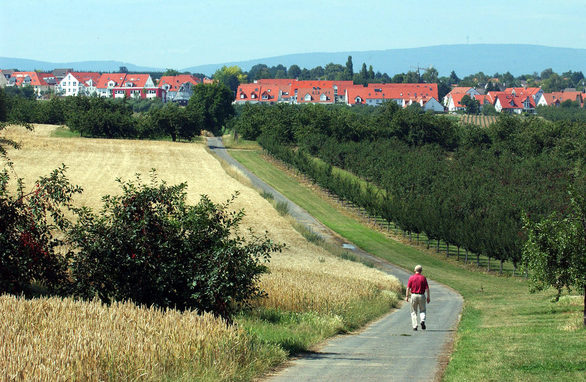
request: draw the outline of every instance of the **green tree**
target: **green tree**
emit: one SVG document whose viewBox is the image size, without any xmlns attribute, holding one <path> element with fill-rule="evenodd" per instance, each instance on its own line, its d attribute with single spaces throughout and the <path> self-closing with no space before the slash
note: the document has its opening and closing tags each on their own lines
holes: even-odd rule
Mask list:
<svg viewBox="0 0 586 382">
<path fill-rule="evenodd" d="M 221 134 L 222 129 L 226 124 L 234 115 L 234 109 L 232 105 L 234 98 L 232 91 L 221 82 L 216 84 L 199 84 L 195 86 L 193 94 L 186 108 L 188 114 L 188 118 L 195 121 L 201 121 L 201 128 L 207 130 L 216 135 Z"/>
<path fill-rule="evenodd" d="M 473 115 L 479 114 L 480 110 L 480 105 L 479 101 L 474 98 L 473 98 L 466 94 L 462 97 L 461 102 L 462 105 L 466 106 L 466 114 L 475 114 Z"/>
<path fill-rule="evenodd" d="M 344 79 L 347 80 L 352 80 L 352 79 L 354 75 L 353 67 L 352 56 L 348 56 L 348 57 L 344 71 Z"/>
<path fill-rule="evenodd" d="M 374 70 L 372 65 L 369 65 L 368 74 L 367 78 L 370 80 L 371 80 L 375 79 L 375 75 Z"/>
<path fill-rule="evenodd" d="M 245 83 L 248 77 L 242 72 L 241 68 L 237 66 L 232 66 L 228 67 L 224 66 L 214 73 L 213 78 L 221 83 L 225 85 L 235 94 L 239 84 L 241 83 Z"/>
<path fill-rule="evenodd" d="M 457 85 L 460 81 L 460 79 L 455 72 L 456 71 L 452 71 L 450 74 L 449 79 L 449 84 L 452 85 Z"/>
<path fill-rule="evenodd" d="M 175 76 L 181 74 L 180 72 L 174 69 L 168 68 L 167 68 L 165 72 L 164 72 L 162 76 Z"/>
<path fill-rule="evenodd" d="M 295 64 L 294 64 L 290 66 L 288 70 L 288 77 L 292 79 L 295 79 L 299 77 L 301 73 L 301 70 L 299 66 Z"/>
<path fill-rule="evenodd" d="M 542 290 L 551 286 L 557 290 L 557 300 L 564 288 L 570 289 L 574 288 L 585 293 L 584 320 L 584 326 L 586 326 L 586 204 L 585 193 L 572 192 L 571 209 L 565 216 L 553 214 L 537 222 L 532 222 L 528 217 L 524 218 L 524 226 L 528 234 L 528 238 L 523 250 L 523 261 L 529 272 L 532 290 Z"/>
<path fill-rule="evenodd" d="M 267 271 L 266 264 L 272 253 L 282 248 L 265 236 L 247 235 L 247 240 L 239 231 L 239 225 L 244 215 L 243 211 L 230 211 L 229 207 L 235 196 L 224 204 L 215 204 L 204 194 L 197 205 L 188 205 L 186 199 L 186 183 L 170 186 L 158 179 L 153 171 L 149 185 L 143 183 L 138 175 L 135 181 L 119 181 L 122 191 L 120 196 L 105 196 L 102 212 L 98 215 L 87 209 L 78 210 L 80 219 L 70 231 L 71 244 L 78 250 L 70 255 L 75 294 L 85 298 L 99 297 L 104 301 L 131 299 L 138 304 L 181 309 L 194 309 L 211 312 L 227 319 L 244 303 L 263 294 L 258 285 L 259 277 Z"/>
<path fill-rule="evenodd" d="M 438 70 L 433 67 L 429 67 L 422 76 L 422 80 L 426 83 L 436 83 L 438 80 L 438 74 L 439 76 Z"/>
</svg>

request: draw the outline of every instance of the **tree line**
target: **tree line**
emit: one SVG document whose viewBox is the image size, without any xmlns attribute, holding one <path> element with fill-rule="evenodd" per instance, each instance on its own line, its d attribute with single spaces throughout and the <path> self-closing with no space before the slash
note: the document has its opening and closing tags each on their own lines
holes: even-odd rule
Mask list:
<svg viewBox="0 0 586 382">
<path fill-rule="evenodd" d="M 234 112 L 232 105 L 233 95 L 223 84 L 198 84 L 194 89 L 194 93 L 186 107 L 180 107 L 173 103 L 163 104 L 159 101 L 123 99 L 108 99 L 97 97 L 54 97 L 47 101 L 38 101 L 24 90 L 2 92 L 0 99 L 0 107 L 5 115 L 4 119 L 9 122 L 20 123 L 63 124 L 84 137 L 119 138 L 156 139 L 171 137 L 173 141 L 180 139 L 191 140 L 205 130 L 219 135 L 223 126 L 232 116 Z"/>
<path fill-rule="evenodd" d="M 586 193 L 584 162 L 586 155 L 586 134 L 583 124 L 565 121 L 551 122 L 542 119 L 502 116 L 491 127 L 461 126 L 444 116 L 423 113 L 416 108 L 401 109 L 391 102 L 368 113 L 358 113 L 345 109 L 325 107 L 321 105 L 280 105 L 269 107 L 262 105 L 247 105 L 240 110 L 232 125 L 239 136 L 256 140 L 272 155 L 295 167 L 325 188 L 365 209 L 373 216 L 379 216 L 411 233 L 424 233 L 429 237 L 495 259 L 520 264 L 526 235 L 522 220 L 523 215 L 537 220 L 554 212 L 562 213 L 569 208 L 570 200 L 567 191 L 571 185 Z M 368 182 L 368 186 L 332 170 L 334 166 L 347 170 Z"/>
</svg>

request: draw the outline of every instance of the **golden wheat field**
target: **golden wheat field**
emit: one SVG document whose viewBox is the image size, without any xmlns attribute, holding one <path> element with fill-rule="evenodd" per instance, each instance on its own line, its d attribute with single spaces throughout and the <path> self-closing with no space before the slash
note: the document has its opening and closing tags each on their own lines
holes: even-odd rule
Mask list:
<svg viewBox="0 0 586 382">
<path fill-rule="evenodd" d="M 236 190 L 240 194 L 231 207 L 245 211 L 242 229 L 251 228 L 257 233 L 267 232 L 270 238 L 287 246 L 282 253 L 273 255 L 269 265 L 271 273 L 263 276 L 262 285 L 269 296 L 260 305 L 294 311 L 336 312 L 356 300 L 385 293 L 391 301 L 394 293 L 400 293 L 400 284 L 395 278 L 361 264 L 340 259 L 308 241 L 255 190 L 227 175 L 217 159 L 207 152 L 203 143 L 65 138 L 50 137 L 56 126 L 38 125 L 32 132 L 20 127 L 9 127 L 0 134 L 20 143 L 20 150 L 9 150 L 8 155 L 14 164 L 14 175 L 25 179 L 25 184 L 32 185 L 37 178 L 64 164 L 68 167 L 67 174 L 72 183 L 83 187 L 84 193 L 76 198 L 76 204 L 100 209 L 102 195 L 118 193 L 117 177 L 128 180 L 140 173 L 147 182 L 150 169 L 156 169 L 159 178 L 171 184 L 188 182 L 188 201 L 193 204 L 205 193 L 215 202 L 225 202 Z M 48 375 L 79 376 L 80 368 L 97 368 L 86 372 L 99 380 L 104 375 L 115 375 L 118 367 L 132 364 L 136 379 L 157 380 L 157 369 L 186 361 L 180 345 L 168 347 L 141 337 L 147 333 L 165 333 L 170 342 L 196 343 L 201 337 L 231 344 L 221 339 L 241 337 L 236 329 L 225 328 L 223 322 L 206 316 L 199 318 L 192 313 L 163 313 L 134 307 L 130 304 L 121 304 L 106 308 L 95 302 L 74 302 L 69 300 L 43 299 L 28 301 L 3 296 L 1 303 L 20 313 L 12 315 L 4 313 L 0 327 L 0 353 L 7 364 L 1 366 L 13 375 Z M 175 319 L 178 325 L 194 325 L 193 329 L 185 329 L 186 333 L 165 332 Z M 133 325 L 125 325 L 126 316 L 133 316 Z M 192 360 L 209 357 L 208 353 L 197 354 Z M 236 339 L 234 345 L 242 352 L 245 347 Z M 197 344 L 189 352 L 205 351 Z M 97 353 L 97 344 L 110 350 Z M 24 318 L 28 314 L 35 317 L 30 323 Z"/>
</svg>

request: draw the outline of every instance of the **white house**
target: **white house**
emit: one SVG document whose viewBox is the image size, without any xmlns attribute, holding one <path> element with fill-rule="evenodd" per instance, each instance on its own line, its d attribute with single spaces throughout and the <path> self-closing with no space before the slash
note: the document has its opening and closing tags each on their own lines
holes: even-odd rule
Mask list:
<svg viewBox="0 0 586 382">
<path fill-rule="evenodd" d="M 57 88 L 58 92 L 65 96 L 90 95 L 97 93 L 97 84 L 101 74 L 94 72 L 69 72 L 58 84 Z"/>
</svg>

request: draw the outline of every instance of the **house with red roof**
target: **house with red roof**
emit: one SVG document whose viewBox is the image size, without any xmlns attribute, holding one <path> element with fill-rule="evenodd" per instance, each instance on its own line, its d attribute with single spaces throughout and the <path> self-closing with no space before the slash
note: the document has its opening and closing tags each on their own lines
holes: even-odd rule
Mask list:
<svg viewBox="0 0 586 382">
<path fill-rule="evenodd" d="M 101 77 L 100 73 L 94 72 L 68 72 L 62 80 L 57 84 L 57 92 L 64 96 L 91 95 L 97 93 L 97 89 L 98 81 Z"/>
<path fill-rule="evenodd" d="M 252 83 L 250 84 L 240 84 L 236 92 L 235 104 L 250 103 L 262 103 L 273 104 L 281 102 L 290 102 L 289 92 L 289 88 L 283 85 L 267 84 Z"/>
<path fill-rule="evenodd" d="M 126 77 L 126 73 L 103 73 L 98 80 L 97 87 L 97 92 L 100 97 L 111 98 L 112 96 L 112 89 L 116 87 L 122 86 L 123 83 Z"/>
<path fill-rule="evenodd" d="M 165 102 L 167 101 L 166 96 L 166 92 L 164 89 L 156 87 L 150 75 L 148 74 L 132 74 L 128 73 L 124 78 L 121 85 L 110 88 L 113 98 L 139 98 L 144 99 L 161 98 Z"/>
<path fill-rule="evenodd" d="M 293 103 L 307 103 L 307 101 L 299 101 L 299 91 L 301 88 L 306 89 L 314 88 L 327 89 L 325 88 L 332 89 L 333 93 L 333 99 L 334 103 L 346 102 L 346 89 L 351 86 L 354 86 L 353 81 L 316 80 L 305 80 L 299 81 L 290 79 L 291 83 L 290 95 Z M 320 101 L 315 103 L 321 103 Z"/>
<path fill-rule="evenodd" d="M 454 87 L 444 98 L 443 103 L 449 112 L 454 112 L 467 109 L 461 102 L 462 98 L 467 95 L 471 98 L 476 98 L 474 97 L 481 94 L 475 88 L 471 87 Z"/>
<path fill-rule="evenodd" d="M 311 87 L 299 87 L 295 89 L 296 93 L 296 103 L 301 104 L 309 103 L 318 104 L 334 104 L 336 97 L 337 93 L 333 87 L 327 87 L 313 86 Z"/>
<path fill-rule="evenodd" d="M 560 106 L 564 102 L 568 100 L 576 102 L 580 105 L 582 105 L 584 101 L 584 93 L 577 91 L 564 91 L 562 92 L 542 93 L 537 102 L 537 106 Z"/>
<path fill-rule="evenodd" d="M 182 105 L 186 105 L 193 94 L 193 88 L 202 81 L 197 77 L 185 74 L 180 75 L 170 76 L 163 76 L 159 81 L 157 86 L 165 91 L 167 100 L 178 103 Z"/>
<path fill-rule="evenodd" d="M 504 112 L 509 113 L 520 114 L 524 112 L 530 113 L 534 113 L 536 105 L 535 101 L 532 96 L 526 94 L 520 95 L 505 92 L 501 92 L 501 94 L 496 95 L 495 108 L 498 112 Z"/>
<path fill-rule="evenodd" d="M 55 78 L 51 73 L 27 72 L 20 72 L 14 71 L 11 75 L 6 85 L 8 87 L 14 86 L 19 87 L 31 86 L 39 99 L 43 93 L 53 92 L 55 88 Z"/>
<path fill-rule="evenodd" d="M 444 107 L 437 101 L 438 93 L 437 84 L 402 83 L 384 84 L 371 83 L 367 86 L 357 85 L 347 88 L 346 93 L 347 104 L 351 106 L 354 105 L 365 105 L 376 106 L 389 101 L 395 102 L 402 107 L 406 107 L 417 102 L 425 110 L 430 110 L 436 112 L 444 112 Z"/>
</svg>

